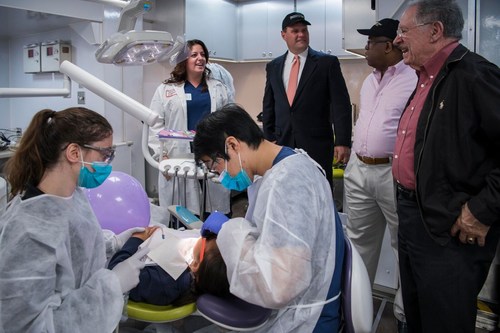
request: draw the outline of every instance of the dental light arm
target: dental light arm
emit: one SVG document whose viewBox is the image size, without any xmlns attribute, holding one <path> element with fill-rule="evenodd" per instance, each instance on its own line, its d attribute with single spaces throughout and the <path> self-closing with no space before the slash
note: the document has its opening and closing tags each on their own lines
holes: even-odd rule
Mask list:
<svg viewBox="0 0 500 333">
<path fill-rule="evenodd" d="M 125 6 L 120 14 L 120 20 L 118 30 L 120 32 L 124 32 L 132 30 L 135 28 L 136 21 L 138 16 L 142 14 L 151 10 L 152 6 L 151 1 L 145 0 L 130 0 L 126 6 Z"/>
<path fill-rule="evenodd" d="M 51 96 L 55 96 L 70 97 L 71 93 L 71 85 L 69 77 L 64 76 L 63 88 L 0 88 L 0 98 L 15 97 L 28 97 Z"/>
<path fill-rule="evenodd" d="M 65 59 L 60 66 L 60 72 L 65 74 L 97 95 L 121 109 L 137 119 L 151 126 L 158 120 L 158 115 L 154 113 L 148 108 L 94 76 Z"/>
</svg>

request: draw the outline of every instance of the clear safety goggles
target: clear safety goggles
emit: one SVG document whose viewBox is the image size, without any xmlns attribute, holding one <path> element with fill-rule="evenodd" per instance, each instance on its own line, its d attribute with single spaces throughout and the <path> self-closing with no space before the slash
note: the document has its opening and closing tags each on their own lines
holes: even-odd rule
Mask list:
<svg viewBox="0 0 500 333">
<path fill-rule="evenodd" d="M 115 156 L 116 146 L 106 147 L 99 147 L 91 145 L 85 144 L 82 147 L 97 151 L 101 153 L 105 159 L 104 159 L 103 163 L 108 164 L 110 164 L 113 160 Z"/>
</svg>

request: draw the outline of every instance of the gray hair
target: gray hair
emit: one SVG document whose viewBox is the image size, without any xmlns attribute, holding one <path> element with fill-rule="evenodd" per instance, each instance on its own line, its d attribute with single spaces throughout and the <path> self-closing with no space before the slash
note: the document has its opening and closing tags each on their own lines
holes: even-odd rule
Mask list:
<svg viewBox="0 0 500 333">
<path fill-rule="evenodd" d="M 416 24 L 440 21 L 443 25 L 443 30 L 444 37 L 462 39 L 462 33 L 464 22 L 462 12 L 455 0 L 421 0 L 414 3 L 416 10 Z"/>
</svg>

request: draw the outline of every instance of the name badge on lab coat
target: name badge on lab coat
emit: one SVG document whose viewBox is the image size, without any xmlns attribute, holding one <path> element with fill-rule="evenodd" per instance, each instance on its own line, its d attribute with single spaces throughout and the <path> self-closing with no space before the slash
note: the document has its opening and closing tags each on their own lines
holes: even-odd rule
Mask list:
<svg viewBox="0 0 500 333">
<path fill-rule="evenodd" d="M 187 101 L 191 101 L 192 99 L 192 95 L 189 93 L 187 93 L 185 94 L 186 98 Z"/>
</svg>

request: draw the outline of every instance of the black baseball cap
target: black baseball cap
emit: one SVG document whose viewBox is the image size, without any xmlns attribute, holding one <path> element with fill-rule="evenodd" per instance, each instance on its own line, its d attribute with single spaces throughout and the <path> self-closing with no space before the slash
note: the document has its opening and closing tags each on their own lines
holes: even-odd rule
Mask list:
<svg viewBox="0 0 500 333">
<path fill-rule="evenodd" d="M 282 26 L 282 31 L 283 31 L 289 26 L 293 25 L 297 23 L 303 23 L 307 25 L 312 25 L 307 21 L 302 13 L 294 12 L 293 12 L 289 14 L 283 19 Z"/>
<path fill-rule="evenodd" d="M 356 29 L 360 34 L 369 36 L 378 37 L 387 37 L 391 39 L 395 39 L 397 35 L 397 31 L 399 23 L 399 21 L 394 19 L 386 18 L 377 22 L 369 29 Z"/>
</svg>

